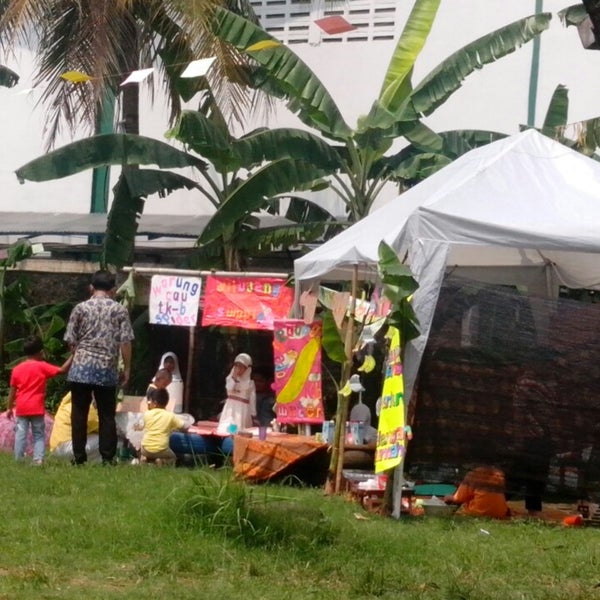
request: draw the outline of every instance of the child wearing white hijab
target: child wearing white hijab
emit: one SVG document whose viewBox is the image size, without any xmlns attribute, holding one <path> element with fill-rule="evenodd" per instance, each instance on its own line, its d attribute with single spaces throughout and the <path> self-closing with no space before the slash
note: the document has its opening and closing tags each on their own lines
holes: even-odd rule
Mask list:
<svg viewBox="0 0 600 600">
<path fill-rule="evenodd" d="M 217 432 L 222 435 L 230 434 L 240 430 L 253 426 L 253 419 L 256 415 L 256 394 L 254 382 L 251 378 L 252 366 L 252 359 L 247 353 L 241 353 L 236 356 L 232 369 L 226 379 L 227 398 L 220 416 Z"/>
<path fill-rule="evenodd" d="M 173 352 L 167 352 L 162 355 L 158 371 L 165 369 L 171 373 L 171 382 L 166 388 L 169 393 L 169 402 L 166 410 L 177 413 L 181 413 L 183 409 L 183 380 L 181 374 L 177 355 Z"/>
</svg>

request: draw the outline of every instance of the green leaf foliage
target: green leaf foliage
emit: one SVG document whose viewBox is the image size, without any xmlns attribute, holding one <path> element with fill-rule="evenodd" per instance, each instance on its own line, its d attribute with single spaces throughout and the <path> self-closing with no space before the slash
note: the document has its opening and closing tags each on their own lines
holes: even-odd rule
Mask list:
<svg viewBox="0 0 600 600">
<path fill-rule="evenodd" d="M 542 132 L 566 125 L 568 121 L 569 100 L 568 95 L 568 89 L 563 85 L 559 84 L 555 89 L 550 102 L 544 121 L 542 128 Z"/>
<path fill-rule="evenodd" d="M 406 83 L 410 79 L 415 62 L 421 51 L 427 39 L 436 16 L 441 0 L 417 0 L 412 9 L 391 59 L 384 80 L 378 101 L 380 106 L 394 115 L 403 105 L 406 99 Z"/>
<path fill-rule="evenodd" d="M 224 123 L 214 121 L 200 111 L 183 111 L 173 129 L 168 132 L 167 136 L 176 139 L 213 163 L 218 172 L 225 172 L 237 170 L 240 166 L 240 162 L 232 146 L 233 139 Z"/>
<path fill-rule="evenodd" d="M 310 163 L 306 161 L 287 159 L 280 159 L 269 163 L 249 176 L 246 180 L 241 183 L 220 206 L 207 225 L 199 239 L 199 243 L 205 243 L 213 240 L 227 231 L 241 216 L 246 215 L 264 206 L 269 198 L 291 191 L 308 189 L 314 181 L 322 176 L 324 172 L 316 168 Z"/>
<path fill-rule="evenodd" d="M 145 200 L 141 197 L 133 196 L 129 186 L 126 169 L 124 169 L 113 191 L 114 197 L 111 209 L 108 215 L 106 235 L 101 260 L 102 265 L 112 265 L 120 267 L 131 262 L 134 241 L 138 226 L 139 220 L 143 211 Z"/>
<path fill-rule="evenodd" d="M 331 221 L 337 221 L 335 217 L 328 211 L 309 199 L 295 196 L 286 196 L 270 200 L 265 208 L 268 213 L 276 215 L 280 215 L 294 222 L 303 222 L 318 221 L 322 222 Z M 284 202 L 288 203 L 287 209 L 282 213 L 282 205 Z"/>
<path fill-rule="evenodd" d="M 541 13 L 517 21 L 488 34 L 467 45 L 454 53 L 440 64 L 416 86 L 411 94 L 412 115 L 407 109 L 402 118 L 417 118 L 431 114 L 438 107 L 454 92 L 459 89 L 464 79 L 476 70 L 512 52 L 548 28 L 552 15 L 548 13 Z"/>
<path fill-rule="evenodd" d="M 335 102 L 321 82 L 302 60 L 287 47 L 279 42 L 260 27 L 233 13 L 221 8 L 216 8 L 213 33 L 222 40 L 231 44 L 239 50 L 245 52 L 264 68 L 268 78 L 274 80 L 280 92 L 285 94 L 289 101 L 288 105 L 291 111 L 298 114 L 299 118 L 306 124 L 317 129 L 326 136 L 340 140 L 348 139 L 353 132 L 345 122 Z M 259 42 L 268 40 L 278 43 L 275 47 L 257 50 L 248 49 Z"/>
<path fill-rule="evenodd" d="M 419 335 L 418 321 L 410 302 L 410 298 L 418 288 L 418 284 L 412 275 L 410 268 L 401 263 L 396 252 L 383 240 L 379 245 L 379 261 L 378 266 L 382 281 L 384 295 L 392 303 L 392 309 L 388 319 L 390 324 L 400 329 L 402 342 L 410 341 Z"/>
<path fill-rule="evenodd" d="M 344 346 L 339 330 L 335 322 L 332 311 L 326 308 L 323 312 L 322 346 L 329 358 L 333 361 L 342 364 L 346 361 Z"/>
<path fill-rule="evenodd" d="M 17 169 L 16 174 L 20 181 L 44 181 L 66 177 L 96 167 L 111 165 L 145 165 L 154 164 L 162 168 L 172 168 L 193 167 L 203 170 L 207 166 L 205 162 L 196 157 L 155 139 L 129 134 L 104 134 L 77 141 L 40 157 Z"/>
<path fill-rule="evenodd" d="M 562 22 L 567 26 L 576 26 L 588 17 L 588 13 L 584 4 L 580 2 L 580 3 L 570 6 L 558 12 L 558 15 Z"/>
<path fill-rule="evenodd" d="M 373 170 L 380 170 L 385 174 L 409 187 L 425 179 L 467 152 L 474 149 L 506 137 L 506 134 L 492 131 L 480 130 L 452 130 L 437 134 L 442 141 L 442 149 L 438 152 L 432 152 L 424 151 L 416 145 L 412 144 L 404 148 L 395 155 L 383 158 L 374 165 Z"/>
</svg>

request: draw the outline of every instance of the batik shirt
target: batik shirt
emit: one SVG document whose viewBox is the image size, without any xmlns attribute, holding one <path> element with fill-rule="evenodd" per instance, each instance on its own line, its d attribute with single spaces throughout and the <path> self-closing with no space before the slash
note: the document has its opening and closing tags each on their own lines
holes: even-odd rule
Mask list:
<svg viewBox="0 0 600 600">
<path fill-rule="evenodd" d="M 64 339 L 75 347 L 73 361 L 68 374 L 68 381 L 73 382 L 112 387 L 118 384 L 118 371 L 117 366 L 120 344 L 133 341 L 134 337 L 127 309 L 108 297 L 93 297 L 75 306 L 70 316 Z"/>
</svg>

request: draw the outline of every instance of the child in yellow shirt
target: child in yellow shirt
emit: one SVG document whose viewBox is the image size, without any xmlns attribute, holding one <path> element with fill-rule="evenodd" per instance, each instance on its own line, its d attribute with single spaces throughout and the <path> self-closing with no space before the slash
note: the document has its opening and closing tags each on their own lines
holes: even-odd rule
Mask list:
<svg viewBox="0 0 600 600">
<path fill-rule="evenodd" d="M 141 445 L 142 462 L 153 462 L 157 464 L 174 464 L 176 456 L 169 446 L 169 437 L 173 431 L 186 429 L 184 421 L 174 414 L 166 410 L 169 399 L 168 391 L 163 388 L 148 389 L 148 410 L 143 414 L 144 426 L 144 433 Z"/>
</svg>

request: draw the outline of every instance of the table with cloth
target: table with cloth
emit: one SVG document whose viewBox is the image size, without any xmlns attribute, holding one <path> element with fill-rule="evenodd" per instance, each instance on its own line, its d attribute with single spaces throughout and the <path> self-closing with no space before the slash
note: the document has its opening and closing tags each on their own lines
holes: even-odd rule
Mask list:
<svg viewBox="0 0 600 600">
<path fill-rule="evenodd" d="M 257 437 L 240 434 L 234 436 L 233 466 L 235 475 L 255 482 L 279 480 L 289 477 L 310 485 L 321 485 L 325 482 L 329 460 L 328 445 L 312 437 L 275 432 L 269 432 L 265 440 L 261 440 Z"/>
</svg>

